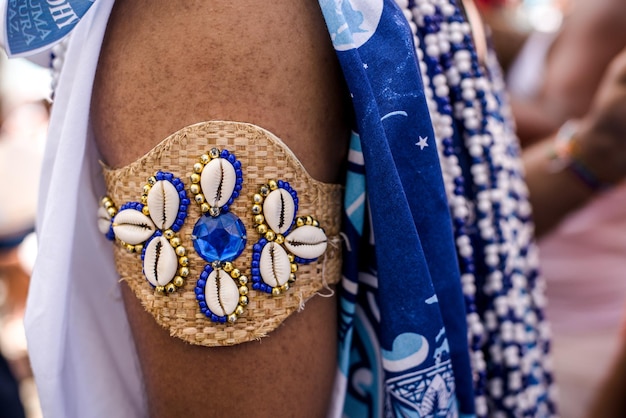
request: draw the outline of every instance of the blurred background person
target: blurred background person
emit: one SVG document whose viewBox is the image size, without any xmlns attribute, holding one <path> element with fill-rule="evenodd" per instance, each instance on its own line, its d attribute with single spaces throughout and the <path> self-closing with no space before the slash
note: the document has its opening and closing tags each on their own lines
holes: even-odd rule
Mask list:
<svg viewBox="0 0 626 418">
<path fill-rule="evenodd" d="M 554 229 L 546 232 L 538 225 L 541 267 L 547 282 L 547 314 L 552 326 L 555 375 L 560 393 L 560 412 L 564 418 L 584 417 L 601 381 L 606 376 L 619 345 L 626 300 L 626 237 L 623 232 L 626 227 L 626 185 L 616 185 L 607 190 L 598 190 L 598 184 L 589 184 L 589 193 L 597 194 L 591 202 L 570 215 Z M 567 121 L 579 119 L 590 110 L 592 99 L 611 62 L 626 46 L 626 8 L 622 0 L 598 0 L 592 1 L 573 0 L 565 2 L 529 1 L 513 5 L 509 1 L 508 10 L 489 11 L 489 19 L 505 27 L 508 21 L 512 33 L 523 34 L 523 27 L 532 28 L 514 60 L 510 58 L 512 45 L 500 50 L 508 69 L 508 85 L 519 137 L 523 146 L 528 146 L 560 130 L 557 142 L 543 152 L 558 153 L 559 142 L 566 144 L 570 136 L 575 134 L 575 123 Z M 519 24 L 520 11 L 526 20 Z M 505 32 L 493 31 L 496 38 Z"/>
<path fill-rule="evenodd" d="M 23 318 L 31 271 L 36 251 L 36 246 L 34 234 L 37 190 L 39 181 L 42 153 L 47 128 L 48 114 L 47 98 L 50 88 L 50 80 L 48 71 L 23 60 L 8 60 L 3 56 L 0 60 L 0 182 L 0 417 L 17 418 L 21 417 L 36 418 L 41 416 L 28 358 L 23 323 Z"/>
</svg>

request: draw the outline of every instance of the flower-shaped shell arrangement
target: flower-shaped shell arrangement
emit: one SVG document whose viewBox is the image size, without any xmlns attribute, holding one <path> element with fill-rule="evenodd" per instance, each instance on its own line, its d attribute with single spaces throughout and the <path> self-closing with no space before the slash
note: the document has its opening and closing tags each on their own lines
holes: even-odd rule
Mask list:
<svg viewBox="0 0 626 418">
<path fill-rule="evenodd" d="M 244 224 L 237 216 L 229 212 L 229 207 L 238 196 L 242 188 L 243 176 L 240 163 L 230 151 L 213 148 L 208 153 L 201 156 L 199 162 L 194 165 L 194 173 L 190 176 L 191 183 L 190 189 L 203 214 L 193 228 L 192 238 L 196 252 L 205 260 L 209 262 L 204 268 L 196 285 L 195 292 L 202 313 L 215 322 L 234 322 L 248 304 L 248 296 L 247 277 L 234 267 L 233 262 L 244 250 L 247 238 Z"/>
<path fill-rule="evenodd" d="M 296 281 L 297 263 L 310 263 L 325 253 L 327 245 L 327 237 L 317 220 L 311 216 L 296 216 L 298 209 L 298 199 L 296 191 L 292 189 L 288 182 L 271 180 L 265 185 L 261 186 L 258 193 L 254 195 L 252 211 L 258 232 L 262 237 L 253 247 L 252 275 L 253 289 L 277 295 L 289 289 L 289 284 Z"/>
<path fill-rule="evenodd" d="M 144 276 L 159 294 L 165 292 L 171 293 L 184 284 L 184 279 L 189 273 L 186 251 L 177 235 L 184 223 L 189 203 L 182 181 L 170 173 L 160 171 L 148 179 L 144 187 L 140 202 L 127 202 L 118 209 L 110 198 L 106 197 L 102 200 L 102 206 L 98 212 L 98 223 L 100 231 L 112 240 L 116 239 L 131 252 L 141 252 Z"/>
</svg>

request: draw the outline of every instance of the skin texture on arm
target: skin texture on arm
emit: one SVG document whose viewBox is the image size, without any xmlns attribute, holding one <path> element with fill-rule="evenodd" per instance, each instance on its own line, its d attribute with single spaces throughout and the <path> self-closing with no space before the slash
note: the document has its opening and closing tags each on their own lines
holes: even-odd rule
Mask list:
<svg viewBox="0 0 626 418">
<path fill-rule="evenodd" d="M 208 120 L 229 120 L 254 123 L 276 134 L 291 148 L 314 178 L 328 182 L 340 182 L 348 143 L 350 114 L 343 80 L 317 1 L 281 1 L 265 2 L 244 0 L 236 2 L 201 1 L 136 0 L 116 2 L 108 26 L 96 76 L 92 105 L 92 120 L 98 146 L 107 164 L 117 168 L 135 160 L 171 133 L 187 125 Z M 336 366 L 336 298 L 313 297 L 303 311 L 293 315 L 279 328 L 261 340 L 228 347 L 209 348 L 190 345 L 167 334 L 141 306 L 139 301 L 123 283 L 123 295 L 143 374 L 150 417 L 271 416 L 326 416 Z"/>
<path fill-rule="evenodd" d="M 597 0 L 592 1 L 576 0 L 570 16 L 566 19 L 563 29 L 552 46 L 546 60 L 546 71 L 543 78 L 543 83 L 536 97 L 528 100 L 512 97 L 512 103 L 521 141 L 525 145 L 532 143 L 555 131 L 568 119 L 582 117 L 588 110 L 595 93 L 610 62 L 626 45 L 626 8 L 621 0 Z"/>
<path fill-rule="evenodd" d="M 577 158 L 599 179 L 605 183 L 615 184 L 623 180 L 626 175 L 626 103 L 626 49 L 612 61 L 587 114 L 581 121 L 574 138 L 578 149 Z M 554 171 L 550 167 L 550 150 L 553 146 L 554 138 L 550 137 L 524 151 L 523 155 L 531 201 L 535 218 L 536 234 L 540 236 L 548 231 L 554 226 L 568 213 L 583 205 L 594 196 L 594 192 L 572 173 L 567 170 Z"/>
</svg>

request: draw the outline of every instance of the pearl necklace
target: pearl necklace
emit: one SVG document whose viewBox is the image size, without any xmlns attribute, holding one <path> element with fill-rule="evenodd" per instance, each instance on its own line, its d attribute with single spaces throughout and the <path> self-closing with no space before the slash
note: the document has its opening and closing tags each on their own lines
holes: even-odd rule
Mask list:
<svg viewBox="0 0 626 418">
<path fill-rule="evenodd" d="M 547 356 L 549 334 L 543 315 L 543 282 L 538 278 L 536 249 L 532 240 L 533 230 L 530 207 L 516 140 L 510 124 L 510 111 L 502 100 L 503 84 L 498 84 L 497 63 L 490 62 L 494 81 L 488 79 L 478 60 L 473 44 L 471 29 L 453 0 L 397 0 L 411 27 L 425 87 L 425 93 L 435 132 L 445 186 L 452 214 L 462 285 L 466 306 L 470 355 L 474 377 L 477 416 L 549 416 L 554 413 L 554 405 L 546 392 L 551 392 L 551 378 Z M 461 142 L 455 134 L 455 120 L 461 125 Z"/>
</svg>

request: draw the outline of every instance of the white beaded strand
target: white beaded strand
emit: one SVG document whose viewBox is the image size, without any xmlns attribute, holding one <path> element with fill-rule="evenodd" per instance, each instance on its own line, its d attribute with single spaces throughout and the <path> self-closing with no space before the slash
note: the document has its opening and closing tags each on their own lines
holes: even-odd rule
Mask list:
<svg viewBox="0 0 626 418">
<path fill-rule="evenodd" d="M 532 225 L 529 221 L 530 208 L 514 135 L 506 123 L 511 111 L 499 101 L 503 85 L 494 82 L 493 89 L 483 74 L 471 44 L 471 27 L 460 17 L 460 11 L 454 3 L 446 0 L 416 0 L 415 2 L 397 1 L 406 16 L 412 16 L 411 25 L 440 156 L 445 186 L 454 222 L 457 248 L 462 272 L 461 283 L 467 306 L 468 333 L 475 383 L 477 416 L 511 414 L 527 416 L 541 412 L 544 417 L 554 413 L 550 399 L 540 399 L 551 384 L 549 361 L 546 356 L 548 334 L 542 313 L 544 303 L 537 273 L 536 250 L 532 241 Z M 469 176 L 465 176 L 455 149 L 453 115 L 463 124 L 464 150 L 469 160 Z M 477 264 L 482 265 L 480 286 L 476 281 Z M 483 256 L 481 261 L 475 259 L 475 246 Z"/>
</svg>

